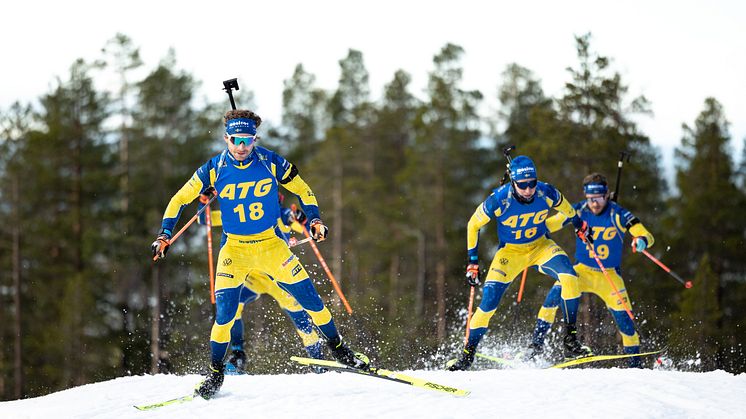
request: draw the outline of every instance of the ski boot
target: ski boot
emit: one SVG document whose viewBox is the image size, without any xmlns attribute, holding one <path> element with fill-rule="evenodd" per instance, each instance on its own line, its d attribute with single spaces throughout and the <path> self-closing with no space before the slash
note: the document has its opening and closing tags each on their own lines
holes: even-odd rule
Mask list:
<svg viewBox="0 0 746 419">
<path fill-rule="evenodd" d="M 637 356 L 633 357 L 627 358 L 627 364 L 628 368 L 632 368 L 643 369 L 642 365 L 641 358 Z M 640 353 L 640 346 L 625 346 L 623 352 L 626 354 L 635 354 Z"/>
<path fill-rule="evenodd" d="M 476 353 L 476 346 L 469 346 L 467 345 L 461 353 L 459 358 L 451 360 L 446 363 L 446 369 L 450 371 L 464 371 L 470 368 L 474 360 Z"/>
<path fill-rule="evenodd" d="M 535 342 L 532 342 L 529 346 L 525 355 L 524 360 L 529 361 L 533 361 L 539 358 L 542 358 L 544 353 L 544 349 L 543 345 Z"/>
<path fill-rule="evenodd" d="M 353 352 L 345 343 L 338 339 L 336 340 L 329 340 L 328 345 L 335 359 L 339 362 L 353 368 L 367 371 L 369 368 L 369 361 L 368 357 L 361 353 Z"/>
<path fill-rule="evenodd" d="M 590 356 L 593 354 L 590 348 L 582 344 L 577 337 L 577 330 L 575 325 L 567 325 L 567 332 L 563 340 L 565 358 L 569 360 Z"/>
<path fill-rule="evenodd" d="M 224 366 L 222 363 L 216 366 L 211 364 L 210 371 L 203 381 L 195 388 L 195 394 L 207 400 L 213 397 L 218 392 L 222 385 L 224 380 Z"/>
<path fill-rule="evenodd" d="M 229 375 L 238 375 L 245 374 L 245 367 L 247 358 L 245 352 L 240 348 L 234 347 L 227 360 L 225 364 L 225 373 Z"/>
</svg>

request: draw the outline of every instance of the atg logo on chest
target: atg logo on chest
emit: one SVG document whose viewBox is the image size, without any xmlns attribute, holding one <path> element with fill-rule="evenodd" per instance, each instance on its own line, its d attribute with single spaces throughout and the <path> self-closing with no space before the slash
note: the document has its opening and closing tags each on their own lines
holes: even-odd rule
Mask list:
<svg viewBox="0 0 746 419">
<path fill-rule="evenodd" d="M 272 190 L 273 180 L 270 178 L 266 178 L 261 180 L 237 183 L 226 184 L 222 189 L 219 196 L 224 199 L 232 200 L 236 199 L 236 192 L 238 189 L 238 199 L 245 199 L 248 195 L 249 191 L 253 189 L 253 196 L 260 197 L 267 195 Z"/>
</svg>

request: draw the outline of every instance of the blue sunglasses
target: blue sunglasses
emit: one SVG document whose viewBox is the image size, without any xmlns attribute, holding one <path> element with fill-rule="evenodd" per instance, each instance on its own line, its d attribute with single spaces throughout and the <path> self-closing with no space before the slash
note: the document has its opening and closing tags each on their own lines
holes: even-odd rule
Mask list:
<svg viewBox="0 0 746 419">
<path fill-rule="evenodd" d="M 256 134 L 252 136 L 244 137 L 230 136 L 229 138 L 231 143 L 237 146 L 241 144 L 243 144 L 247 146 L 247 147 L 253 143 L 256 138 Z"/>
<path fill-rule="evenodd" d="M 532 179 L 534 180 L 520 182 L 516 181 L 514 183 L 518 189 L 524 190 L 528 188 L 535 188 L 537 185 L 537 179 Z"/>
</svg>

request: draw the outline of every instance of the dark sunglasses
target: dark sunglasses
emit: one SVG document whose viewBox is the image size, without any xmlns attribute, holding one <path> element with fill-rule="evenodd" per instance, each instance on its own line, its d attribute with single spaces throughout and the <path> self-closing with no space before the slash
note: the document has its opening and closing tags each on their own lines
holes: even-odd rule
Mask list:
<svg viewBox="0 0 746 419">
<path fill-rule="evenodd" d="M 244 137 L 230 136 L 229 138 L 231 143 L 237 146 L 241 144 L 243 144 L 247 146 L 251 145 L 257 137 L 258 136 L 254 135 L 252 136 Z"/>
<path fill-rule="evenodd" d="M 534 179 L 533 180 L 520 182 L 516 181 L 514 182 L 515 186 L 519 189 L 524 190 L 528 188 L 535 188 L 537 185 L 537 181 L 538 180 Z"/>
</svg>

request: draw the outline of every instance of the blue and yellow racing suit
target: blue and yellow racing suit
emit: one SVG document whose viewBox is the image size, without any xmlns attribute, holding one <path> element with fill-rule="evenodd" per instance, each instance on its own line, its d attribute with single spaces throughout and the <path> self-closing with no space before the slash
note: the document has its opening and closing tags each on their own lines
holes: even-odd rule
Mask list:
<svg viewBox="0 0 746 419">
<path fill-rule="evenodd" d="M 324 338 L 335 341 L 341 340 L 329 310 L 324 305 L 302 265 L 279 234 L 277 222 L 281 215 L 278 193 L 278 184 L 298 196 L 300 204 L 310 221 L 319 218 L 318 206 L 314 194 L 298 174 L 298 170 L 281 156 L 267 149 L 256 146 L 245 161 L 238 161 L 226 150 L 211 159 L 199 168 L 190 179 L 170 200 L 162 220 L 162 229 L 171 233 L 183 208 L 211 186 L 215 188 L 220 208 L 225 239 L 218 256 L 215 285 L 216 315 L 210 338 L 213 366 L 221 365 L 231 338 L 231 329 L 240 311 L 241 291 L 245 289 L 244 284 L 251 279 L 255 286 L 270 281 L 295 299 L 310 317 Z"/>
<path fill-rule="evenodd" d="M 489 321 L 493 315 L 506 289 L 518 274 L 528 266 L 539 266 L 543 272 L 563 284 L 561 295 L 565 308 L 565 320 L 569 325 L 576 322 L 577 310 L 580 294 L 577 284 L 577 277 L 566 253 L 552 240 L 548 237 L 545 221 L 551 209 L 558 211 L 566 217 L 571 218 L 576 216 L 575 211 L 556 188 L 544 182 L 537 182 L 535 194 L 528 203 L 516 196 L 510 183 L 497 189 L 481 204 L 477 207 L 468 224 L 467 242 L 469 261 L 476 261 L 478 252 L 478 235 L 480 228 L 492 220 L 497 221 L 497 232 L 500 244 L 498 250 L 493 259 L 486 277 L 481 303 L 471 319 L 469 338 L 467 345 L 476 347 L 487 330 Z"/>
<path fill-rule="evenodd" d="M 313 328 L 312 320 L 295 298 L 281 288 L 265 274 L 252 274 L 244 283 L 244 287 L 240 293 L 238 310 L 231 331 L 230 350 L 243 350 L 244 342 L 244 325 L 242 319 L 242 313 L 245 306 L 257 300 L 261 295 L 266 294 L 272 297 L 293 323 L 309 356 L 318 359 L 323 359 L 323 353 L 318 335 Z M 287 242 L 291 232 L 303 232 L 303 226 L 295 220 L 290 209 L 281 207 L 281 215 L 277 222 L 278 230 L 281 234 L 281 238 Z M 221 210 L 211 210 L 211 227 L 218 227 L 222 226 Z M 227 235 L 223 232 L 221 239 L 221 247 L 226 243 Z M 206 220 L 203 212 L 199 219 L 199 224 L 204 224 Z M 204 205 L 200 203 L 200 209 Z"/>
<path fill-rule="evenodd" d="M 645 237 L 648 247 L 653 245 L 654 237 L 632 213 L 611 200 L 597 216 L 588 208 L 586 200 L 573 205 L 582 220 L 588 223 L 593 238 L 596 255 L 601 261 L 614 286 L 612 287 L 587 247 L 580 239 L 576 240 L 575 269 L 579 277 L 579 288 L 581 293 L 591 293 L 600 297 L 605 303 L 615 321 L 622 338 L 625 353 L 640 353 L 640 340 L 633 321 L 625 311 L 624 304 L 631 306 L 627 290 L 621 275 L 621 265 L 624 246 L 624 236 L 627 231 L 634 237 Z M 535 345 L 541 346 L 545 336 L 550 328 L 557 311 L 562 284 L 557 282 L 549 292 L 539 312 L 533 339 Z M 556 214 L 545 221 L 550 232 L 557 231 L 570 222 L 561 214 Z M 631 365 L 637 365 L 640 359 L 631 359 Z M 613 288 L 618 290 L 618 295 Z"/>
</svg>

